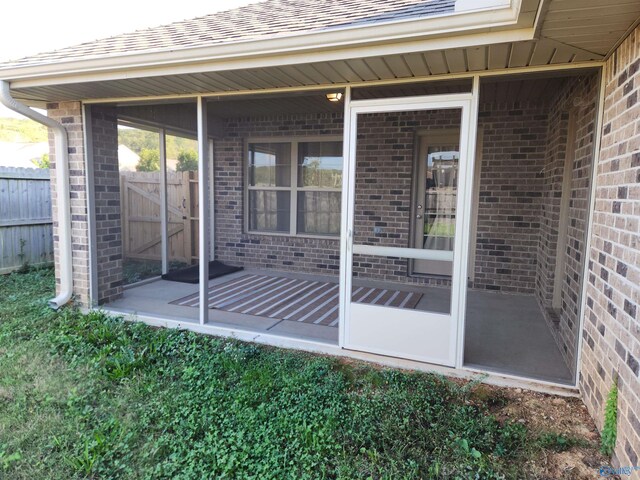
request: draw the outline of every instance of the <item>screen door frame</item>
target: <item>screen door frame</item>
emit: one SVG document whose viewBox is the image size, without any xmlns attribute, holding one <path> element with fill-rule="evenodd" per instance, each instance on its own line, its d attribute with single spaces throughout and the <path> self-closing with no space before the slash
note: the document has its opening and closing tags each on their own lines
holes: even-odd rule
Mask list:
<svg viewBox="0 0 640 480">
<path fill-rule="evenodd" d="M 340 285 L 340 344 L 342 348 L 455 367 L 462 367 L 464 319 L 466 308 L 467 277 L 471 207 L 477 122 L 477 84 L 472 92 L 468 93 L 360 100 L 351 101 L 348 91 L 345 101 L 344 161 Z M 456 234 L 454 242 L 450 314 L 358 304 L 351 301 L 353 262 L 353 253 L 388 257 L 398 257 L 408 259 L 436 259 L 437 253 L 409 247 L 385 247 L 354 244 L 354 216 L 356 192 L 356 157 L 358 116 L 365 114 L 436 110 L 457 109 L 461 111 L 460 137 L 460 165 L 458 183 Z M 415 342 L 420 343 L 424 338 L 424 349 L 417 351 Z M 370 323 L 363 322 L 364 315 Z"/>
</svg>

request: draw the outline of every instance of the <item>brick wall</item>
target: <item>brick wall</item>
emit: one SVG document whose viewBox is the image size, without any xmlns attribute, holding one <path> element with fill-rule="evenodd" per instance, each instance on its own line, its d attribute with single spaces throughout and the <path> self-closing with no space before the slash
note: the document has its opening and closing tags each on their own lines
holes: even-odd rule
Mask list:
<svg viewBox="0 0 640 480">
<path fill-rule="evenodd" d="M 542 202 L 540 240 L 538 254 L 536 285 L 536 295 L 554 335 L 570 369 L 574 374 L 577 348 L 579 310 L 585 252 L 586 229 L 594 142 L 596 101 L 597 95 L 597 75 L 570 77 L 550 103 L 547 147 L 543 177 L 544 188 Z M 571 172 L 568 202 L 568 222 L 563 233 L 559 231 L 559 224 L 565 163 L 570 148 L 573 159 Z M 562 282 L 560 308 L 553 310 L 553 294 L 555 281 Z M 568 139 L 569 117 L 575 121 L 575 137 Z M 567 237 L 563 251 L 558 251 L 558 239 L 560 232 Z M 561 261 L 564 266 L 560 279 L 555 279 L 556 265 Z"/>
<path fill-rule="evenodd" d="M 538 174 L 543 167 L 547 116 L 545 107 L 540 105 L 488 104 L 482 107 L 480 123 L 485 135 L 480 199 L 475 287 L 514 292 L 534 293 L 535 271 L 542 184 Z M 316 135 L 342 135 L 342 116 L 338 114 L 310 114 L 228 119 L 223 122 L 223 136 L 215 141 L 216 171 L 216 253 L 219 260 L 240 265 L 317 273 L 337 272 L 339 265 L 338 240 L 251 234 L 243 232 L 244 211 L 243 198 L 243 156 L 245 139 L 253 137 L 282 138 Z M 355 221 L 355 240 L 359 243 L 407 247 L 410 240 L 411 189 L 416 130 L 443 129 L 459 124 L 459 115 L 442 111 L 426 113 L 409 112 L 390 115 L 366 115 L 361 118 L 358 134 Z M 354 273 L 361 277 L 400 281 L 443 283 L 447 281 L 407 277 L 407 260 L 386 260 L 359 256 L 354 259 Z M 374 234 L 374 226 L 382 229 Z"/>
<path fill-rule="evenodd" d="M 96 224 L 98 297 L 97 302 L 101 305 L 112 301 L 120 297 L 122 293 L 123 277 L 122 262 L 123 258 L 120 200 L 120 181 L 118 163 L 118 145 L 117 116 L 115 108 L 92 107 L 93 158 Z"/>
<path fill-rule="evenodd" d="M 640 298 L 640 102 L 640 27 L 636 29 L 607 61 L 605 72 L 606 86 L 602 144 L 597 169 L 595 200 L 592 229 L 584 325 L 580 385 L 584 400 L 598 426 L 602 426 L 605 399 L 613 382 L 617 380 L 619 387 L 619 406 L 618 435 L 614 462 L 619 465 L 638 465 L 640 461 L 640 315 L 638 305 Z"/>
<path fill-rule="evenodd" d="M 87 205 L 86 176 L 84 154 L 83 125 L 81 104 L 77 102 L 65 102 L 47 104 L 47 116 L 62 123 L 68 133 L 69 172 L 71 218 L 72 262 L 74 303 L 81 305 L 88 305 L 90 300 L 89 283 L 89 235 L 87 219 Z M 52 132 L 49 136 L 50 149 L 53 227 L 54 253 L 56 272 L 56 290 L 59 294 L 59 268 L 60 264 L 59 253 L 59 236 L 57 190 L 55 177 L 56 159 Z"/>
<path fill-rule="evenodd" d="M 120 202 L 117 151 L 117 122 L 114 109 L 100 109 L 96 106 L 92 110 L 93 149 L 97 245 L 96 251 L 98 270 L 98 298 L 94 299 L 95 303 L 103 304 L 113 300 L 121 294 L 122 273 L 120 227 Z M 90 291 L 89 227 L 88 222 L 87 187 L 82 110 L 80 103 L 76 102 L 47 104 L 48 116 L 61 122 L 68 131 L 69 153 L 69 176 L 72 225 L 72 250 L 74 303 L 81 306 L 90 306 Z M 55 171 L 56 160 L 53 145 L 53 138 L 50 133 L 50 149 L 52 184 L 52 205 L 54 224 L 54 246 L 56 270 L 59 273 L 59 257 Z M 55 280 L 59 284 L 58 273 Z"/>
<path fill-rule="evenodd" d="M 215 197 L 216 207 L 215 224 L 216 257 L 222 261 L 235 265 L 298 271 L 320 274 L 337 273 L 339 266 L 339 241 L 335 239 L 325 239 L 249 234 L 244 231 L 244 179 L 243 174 L 245 139 L 253 137 L 286 138 L 306 136 L 342 135 L 342 115 L 332 114 L 308 114 L 304 115 L 277 115 L 266 117 L 238 118 L 226 120 L 221 125 L 225 136 L 215 141 Z"/>
<path fill-rule="evenodd" d="M 549 114 L 547 145 L 543 174 L 543 196 L 541 200 L 541 223 L 539 248 L 537 258 L 536 287 L 536 295 L 539 302 L 545 311 L 552 307 L 554 287 L 557 246 L 565 161 L 567 150 L 567 143 L 569 112 L 566 103 L 558 100 L 565 98 L 561 91 L 551 103 Z M 553 316 L 549 321 L 556 328 L 558 320 L 557 316 Z"/>
<path fill-rule="evenodd" d="M 483 133 L 483 147 L 481 163 L 475 274 L 474 287 L 500 291 L 533 294 L 535 286 L 536 254 L 539 240 L 540 222 L 540 203 L 543 185 L 540 173 L 543 168 L 547 129 L 547 110 L 545 105 L 535 104 L 482 104 L 479 116 L 479 127 Z"/>
</svg>

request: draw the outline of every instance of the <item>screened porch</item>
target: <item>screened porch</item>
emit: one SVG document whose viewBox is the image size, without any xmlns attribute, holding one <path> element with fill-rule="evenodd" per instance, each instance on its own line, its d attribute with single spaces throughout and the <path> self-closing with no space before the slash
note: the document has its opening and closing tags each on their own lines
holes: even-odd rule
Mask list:
<svg viewBox="0 0 640 480">
<path fill-rule="evenodd" d="M 122 153 L 107 155 L 101 161 L 118 164 L 119 177 L 109 181 L 118 186 L 119 212 L 109 210 L 122 232 L 122 258 L 97 275 L 103 308 L 144 318 L 171 319 L 187 325 L 211 325 L 252 337 L 275 336 L 340 346 L 345 293 L 350 288 L 352 308 L 384 307 L 390 321 L 409 312 L 434 314 L 434 319 L 458 318 L 462 368 L 569 385 L 574 378 L 580 285 L 575 282 L 581 272 L 590 165 L 590 130 L 595 119 L 595 74 L 580 75 L 488 78 L 480 82 L 475 149 L 465 153 L 476 160 L 467 175 L 469 223 L 465 241 L 454 238 L 459 230 L 457 204 L 463 178 L 458 166 L 464 154 L 464 119 L 459 108 L 408 110 L 391 114 L 365 113 L 358 117 L 351 199 L 344 195 L 343 146 L 346 102 L 467 94 L 473 89 L 470 81 L 433 82 L 351 90 L 314 92 L 141 105 L 92 105 L 94 124 L 112 131 L 111 148 L 117 150 L 122 130 L 140 130 L 158 139 L 158 169 L 148 172 L 125 173 L 139 182 L 122 183 Z M 170 136 L 196 151 L 196 159 L 179 172 L 172 156 Z M 208 285 L 197 284 L 211 273 L 198 261 L 203 256 L 240 270 L 210 279 Z M 465 282 L 452 282 L 454 249 L 466 244 Z M 342 230 L 345 198 L 351 205 L 354 249 L 349 252 Z M 161 279 L 189 268 L 195 284 Z M 464 296 L 465 311 L 458 310 L 451 292 Z M 145 211 L 124 210 L 134 196 Z M 422 250 L 440 252 L 428 259 L 411 252 Z M 383 257 L 373 251 L 380 248 L 398 249 Z M 210 220 L 202 227 L 199 220 L 203 213 Z M 100 169 L 96 167 L 96 184 L 101 184 Z M 198 143 L 206 126 L 207 141 Z M 393 336 L 393 328 L 380 334 Z"/>
</svg>

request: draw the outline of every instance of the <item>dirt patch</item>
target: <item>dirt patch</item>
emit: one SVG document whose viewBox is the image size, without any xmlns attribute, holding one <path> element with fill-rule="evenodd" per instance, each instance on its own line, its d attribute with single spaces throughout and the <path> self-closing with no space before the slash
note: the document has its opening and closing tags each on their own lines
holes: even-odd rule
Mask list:
<svg viewBox="0 0 640 480">
<path fill-rule="evenodd" d="M 535 458 L 530 459 L 527 465 L 528 472 L 523 472 L 523 478 L 531 478 L 549 480 L 591 480 L 599 477 L 599 470 L 602 465 L 608 465 L 610 461 L 599 452 L 600 436 L 584 404 L 578 398 L 554 396 L 520 389 L 511 389 L 480 385 L 471 397 L 489 405 L 494 415 L 500 420 L 510 420 L 524 424 L 530 432 L 532 438 L 547 439 L 549 446 Z"/>
<path fill-rule="evenodd" d="M 600 467 L 610 465 L 610 460 L 600 453 L 600 435 L 583 402 L 578 398 L 545 394 L 518 388 L 497 387 L 485 384 L 480 384 L 472 388 L 470 402 L 487 406 L 492 414 L 500 421 L 512 421 L 521 423 L 528 429 L 530 441 L 542 441 L 546 438 L 548 443 L 544 449 L 536 449 L 540 453 L 528 460 L 520 478 L 542 480 L 590 480 L 601 478 L 620 480 L 620 477 L 613 475 L 605 477 L 600 476 Z M 338 365 L 365 369 L 374 368 L 382 370 L 388 367 L 375 364 L 366 364 L 357 359 L 341 358 L 336 361 Z M 447 379 L 459 385 L 467 384 L 468 380 L 449 378 Z"/>
<path fill-rule="evenodd" d="M 13 396 L 12 392 L 8 389 L 0 386 L 0 402 L 5 401 L 9 402 L 13 401 Z"/>
</svg>

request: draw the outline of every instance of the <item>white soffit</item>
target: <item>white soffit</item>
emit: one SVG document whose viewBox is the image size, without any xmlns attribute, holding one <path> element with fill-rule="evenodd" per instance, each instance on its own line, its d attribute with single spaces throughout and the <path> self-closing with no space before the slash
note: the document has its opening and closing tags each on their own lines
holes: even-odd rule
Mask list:
<svg viewBox="0 0 640 480">
<path fill-rule="evenodd" d="M 607 56 L 631 31 L 640 19 L 640 0 L 547 0 L 546 10 L 543 22 L 540 29 L 540 38 L 548 39 L 596 54 Z"/>
<path fill-rule="evenodd" d="M 326 86 L 330 88 L 366 82 L 391 82 L 442 76 L 509 69 L 570 64 L 583 64 L 594 61 L 598 61 L 601 57 L 549 41 L 527 41 L 521 42 L 397 55 L 390 55 L 334 61 L 316 62 L 301 64 L 227 71 L 214 71 L 175 75 L 41 86 L 20 87 L 13 90 L 16 97 L 33 102 L 76 100 L 99 100 L 172 96 L 214 95 L 218 93 L 237 92 L 252 92 L 264 90 Z"/>
</svg>

